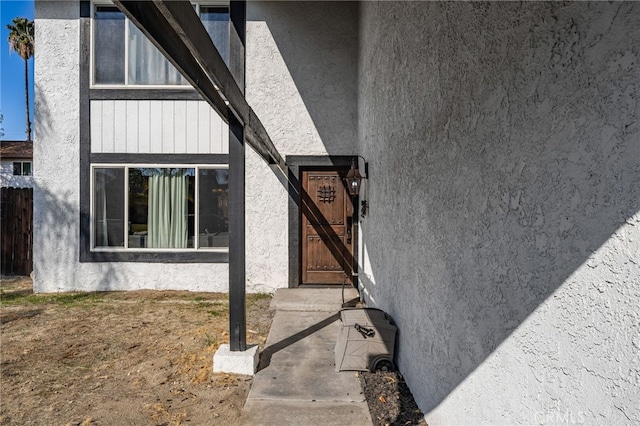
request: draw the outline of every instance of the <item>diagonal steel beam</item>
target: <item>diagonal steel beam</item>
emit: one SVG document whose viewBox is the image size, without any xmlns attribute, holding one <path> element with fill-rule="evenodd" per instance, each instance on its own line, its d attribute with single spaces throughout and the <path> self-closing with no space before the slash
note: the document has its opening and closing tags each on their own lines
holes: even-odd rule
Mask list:
<svg viewBox="0 0 640 426">
<path fill-rule="evenodd" d="M 248 104 L 230 72 L 210 38 L 191 4 L 188 0 L 169 0 L 139 1 L 114 0 L 114 4 L 134 23 L 185 77 L 201 95 L 222 117 L 228 124 L 230 112 L 244 125 L 246 141 L 266 162 L 277 165 L 284 171 L 286 167 L 285 163 L 256 114 Z"/>
</svg>

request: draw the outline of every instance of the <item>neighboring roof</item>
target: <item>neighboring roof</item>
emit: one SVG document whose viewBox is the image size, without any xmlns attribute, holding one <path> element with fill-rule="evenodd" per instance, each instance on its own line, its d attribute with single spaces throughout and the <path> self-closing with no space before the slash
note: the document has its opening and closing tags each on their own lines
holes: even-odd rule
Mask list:
<svg viewBox="0 0 640 426">
<path fill-rule="evenodd" d="M 0 141 L 0 159 L 33 159 L 33 142 L 19 141 Z"/>
</svg>

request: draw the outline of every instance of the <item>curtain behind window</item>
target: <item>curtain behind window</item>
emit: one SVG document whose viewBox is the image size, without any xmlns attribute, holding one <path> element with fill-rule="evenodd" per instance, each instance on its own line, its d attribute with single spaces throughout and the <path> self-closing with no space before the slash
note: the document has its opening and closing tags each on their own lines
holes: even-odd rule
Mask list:
<svg viewBox="0 0 640 426">
<path fill-rule="evenodd" d="M 188 177 L 185 169 L 161 169 L 149 176 L 148 223 L 148 237 L 147 248 L 186 248 L 188 236 Z"/>
<path fill-rule="evenodd" d="M 186 80 L 178 71 L 135 25 L 128 21 L 129 30 L 128 53 L 129 65 L 128 63 L 129 84 L 142 85 L 178 85 L 187 84 Z"/>
</svg>

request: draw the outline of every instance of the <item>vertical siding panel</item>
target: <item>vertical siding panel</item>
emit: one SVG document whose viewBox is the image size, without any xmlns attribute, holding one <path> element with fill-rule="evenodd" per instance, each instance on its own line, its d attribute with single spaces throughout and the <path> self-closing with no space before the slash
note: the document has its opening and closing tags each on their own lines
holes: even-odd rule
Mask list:
<svg viewBox="0 0 640 426">
<path fill-rule="evenodd" d="M 138 140 L 139 114 L 138 107 L 139 101 L 126 101 L 126 120 L 127 124 L 126 129 L 126 153 L 139 153 Z"/>
<path fill-rule="evenodd" d="M 150 101 L 150 117 L 149 121 L 150 129 L 150 148 L 149 153 L 162 153 L 162 101 Z"/>
<path fill-rule="evenodd" d="M 114 106 L 114 151 L 118 153 L 126 152 L 127 145 L 126 144 L 127 120 L 127 101 L 120 100 L 116 100 Z"/>
<path fill-rule="evenodd" d="M 210 153 L 222 153 L 222 141 L 221 137 L 222 127 L 222 121 L 217 113 L 211 108 L 209 108 L 210 114 L 209 114 L 211 126 L 210 133 Z"/>
<path fill-rule="evenodd" d="M 139 101 L 138 105 L 138 153 L 150 153 L 150 101 Z"/>
<path fill-rule="evenodd" d="M 175 153 L 180 154 L 186 153 L 186 130 L 187 126 L 186 105 L 186 101 L 174 101 L 174 106 L 175 110 L 174 115 L 175 119 L 174 128 L 174 149 Z"/>
<path fill-rule="evenodd" d="M 207 103 L 203 102 L 199 102 L 198 111 L 198 153 L 210 153 L 210 115 L 209 111 L 210 107 Z"/>
<path fill-rule="evenodd" d="M 95 153 L 99 153 L 103 152 L 102 147 L 102 102 L 98 101 L 92 101 L 90 104 L 90 115 L 91 137 L 91 152 Z"/>
<path fill-rule="evenodd" d="M 102 152 L 109 153 L 115 152 L 114 141 L 114 101 L 102 101 L 102 120 L 101 124 L 102 132 Z"/>
<path fill-rule="evenodd" d="M 186 153 L 198 153 L 198 133 L 199 119 L 198 110 L 199 102 L 195 101 L 186 101 Z"/>
<path fill-rule="evenodd" d="M 175 124 L 174 105 L 174 101 L 162 101 L 162 148 L 162 153 L 174 153 L 174 143 L 173 139 Z"/>
</svg>

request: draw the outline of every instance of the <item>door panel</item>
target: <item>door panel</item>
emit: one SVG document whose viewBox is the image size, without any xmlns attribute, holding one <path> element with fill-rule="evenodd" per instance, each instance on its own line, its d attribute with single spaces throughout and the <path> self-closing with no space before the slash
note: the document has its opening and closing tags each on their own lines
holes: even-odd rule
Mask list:
<svg viewBox="0 0 640 426">
<path fill-rule="evenodd" d="M 354 243 L 353 204 L 342 179 L 347 170 L 338 170 L 302 171 L 302 284 L 342 284 L 343 282 L 352 283 L 352 279 Z"/>
</svg>

